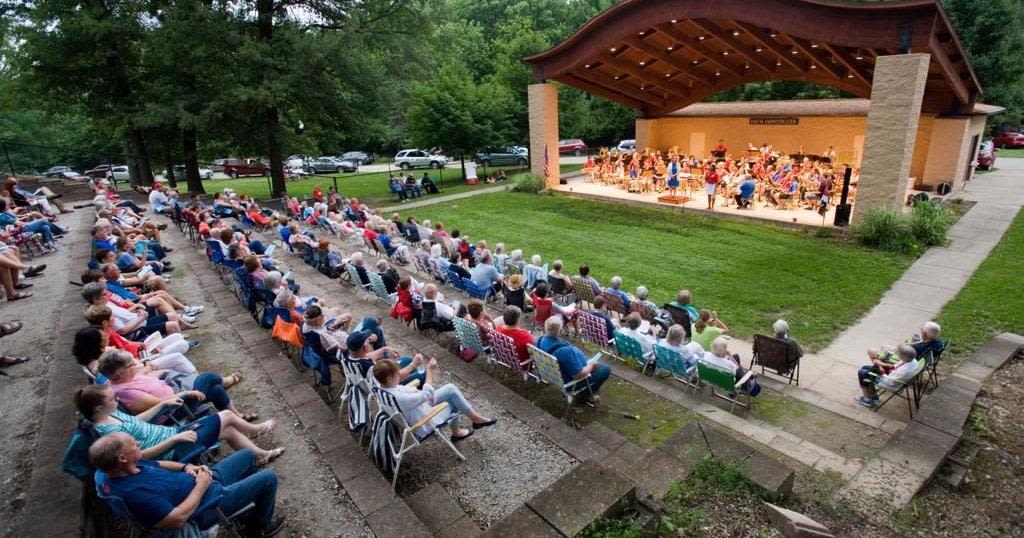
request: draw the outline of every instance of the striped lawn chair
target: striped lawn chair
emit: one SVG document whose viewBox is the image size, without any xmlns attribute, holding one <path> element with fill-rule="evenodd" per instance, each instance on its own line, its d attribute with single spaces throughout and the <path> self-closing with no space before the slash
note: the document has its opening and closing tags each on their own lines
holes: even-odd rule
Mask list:
<svg viewBox="0 0 1024 538">
<path fill-rule="evenodd" d="M 590 390 L 589 375 L 585 378 L 564 383 L 561 372 L 555 357 L 530 344 L 528 348 L 533 362 L 536 374 L 541 381 L 559 389 L 565 398 L 567 403 L 562 417 L 563 421 L 567 416 L 572 404 L 578 395 Z"/>
<path fill-rule="evenodd" d="M 698 384 L 693 381 L 693 376 L 696 372 L 696 366 L 688 366 L 682 355 L 676 350 L 665 347 L 659 344 L 655 344 L 654 349 L 656 367 L 670 371 L 675 379 L 686 386 L 697 390 Z"/>
<path fill-rule="evenodd" d="M 351 264 L 346 264 L 346 268 L 348 272 L 350 278 L 350 282 L 355 286 L 364 290 L 368 291 L 372 291 L 372 284 L 363 284 L 361 279 L 355 266 Z"/>
<path fill-rule="evenodd" d="M 350 431 L 360 431 L 360 447 L 366 431 L 370 428 L 370 410 L 372 398 L 372 387 L 376 385 L 375 379 L 371 376 L 364 376 L 362 369 L 358 361 L 342 357 L 341 362 L 345 377 L 345 384 L 340 395 L 339 415 L 343 413 L 347 403 L 347 420 Z M 346 416 L 340 416 L 341 420 L 346 420 Z"/>
<path fill-rule="evenodd" d="M 570 277 L 576 296 L 581 308 L 583 308 L 585 303 L 592 306 L 596 297 L 594 293 L 593 288 L 590 283 L 579 276 L 570 276 Z"/>
<path fill-rule="evenodd" d="M 737 381 L 733 372 L 719 368 L 700 359 L 697 366 L 698 377 L 699 381 L 710 385 L 715 396 L 731 402 L 730 413 L 737 404 L 748 409 L 750 405 L 750 395 L 742 388 L 753 376 L 753 372 L 748 370 L 741 380 Z"/>
<path fill-rule="evenodd" d="M 435 437 L 449 447 L 461 461 L 466 458 L 458 451 L 447 435 L 440 434 L 436 428 L 431 428 L 429 433 L 421 437 L 415 431 L 429 425 L 432 419 L 439 415 L 446 414 L 444 425 L 452 426 L 461 415 L 450 410 L 447 402 L 436 405 L 427 414 L 414 424 L 409 424 L 400 409 L 394 395 L 380 387 L 373 387 L 373 392 L 379 405 L 379 409 L 371 442 L 371 447 L 375 460 L 387 471 L 393 469 L 392 487 L 394 492 L 403 456 L 430 438 Z"/>
<path fill-rule="evenodd" d="M 393 294 L 389 294 L 381 276 L 374 272 L 368 272 L 368 276 L 370 281 L 370 288 L 374 295 L 392 307 L 396 301 L 397 303 L 397 293 Z"/>
<path fill-rule="evenodd" d="M 631 358 L 641 365 L 643 374 L 648 367 L 654 366 L 655 360 L 653 352 L 649 352 L 645 353 L 640 343 L 636 339 L 617 330 L 614 334 L 615 345 L 619 352 L 620 358 L 625 357 Z"/>
<path fill-rule="evenodd" d="M 488 329 L 488 333 L 491 344 L 491 349 L 492 353 L 489 359 L 489 363 L 496 364 L 506 367 L 514 372 L 522 375 L 524 382 L 531 378 L 540 381 L 536 374 L 531 371 L 533 366 L 531 357 L 521 361 L 515 347 L 515 343 L 512 338 L 493 329 Z"/>
<path fill-rule="evenodd" d="M 461 348 L 474 350 L 479 356 L 485 358 L 490 362 L 490 347 L 485 345 L 482 339 L 478 326 L 473 322 L 457 317 L 451 319 L 454 325 L 457 339 Z"/>
<path fill-rule="evenodd" d="M 577 319 L 579 323 L 581 337 L 584 341 L 596 344 L 604 350 L 608 350 L 611 346 L 614 340 L 607 332 L 607 326 L 605 320 L 598 316 L 586 311 L 579 310 Z"/>
</svg>

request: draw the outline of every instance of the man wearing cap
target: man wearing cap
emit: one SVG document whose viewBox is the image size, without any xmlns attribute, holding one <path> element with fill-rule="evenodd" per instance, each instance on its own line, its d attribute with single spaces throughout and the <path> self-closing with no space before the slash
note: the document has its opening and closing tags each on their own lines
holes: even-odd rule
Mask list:
<svg viewBox="0 0 1024 538">
<path fill-rule="evenodd" d="M 149 200 L 151 208 L 155 213 L 165 213 L 170 209 L 169 207 L 170 201 L 163 189 L 163 185 L 158 182 L 153 184 L 153 188 L 149 194 Z"/>
<path fill-rule="evenodd" d="M 383 346 L 375 350 L 371 348 L 378 339 L 378 335 L 370 330 L 362 328 L 349 335 L 346 342 L 349 352 L 348 360 L 352 360 L 358 362 L 364 376 L 368 376 L 371 369 L 376 362 L 383 359 L 389 359 L 396 360 L 400 369 L 399 374 L 401 379 L 400 383 L 404 385 L 413 380 L 419 380 L 421 388 L 426 381 L 426 373 L 417 369 L 426 361 L 420 353 L 412 357 L 405 356 L 401 357 L 397 351 L 387 346 Z"/>
</svg>

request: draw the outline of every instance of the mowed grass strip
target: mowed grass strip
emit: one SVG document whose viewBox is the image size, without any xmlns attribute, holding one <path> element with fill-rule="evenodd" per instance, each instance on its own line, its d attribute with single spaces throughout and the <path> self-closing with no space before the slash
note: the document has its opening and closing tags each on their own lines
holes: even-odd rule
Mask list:
<svg viewBox="0 0 1024 538">
<path fill-rule="evenodd" d="M 998 244 L 952 301 L 946 304 L 940 313 L 938 321 L 942 328 L 943 338 L 952 341 L 951 354 L 956 358 L 966 357 L 992 337 L 1003 332 L 1024 333 L 1024 295 L 1019 291 L 1024 257 L 1024 211 L 1020 211 Z"/>
<path fill-rule="evenodd" d="M 504 242 L 508 251 L 521 248 L 526 258 L 540 253 L 546 262 L 564 259 L 568 274 L 576 274 L 580 263 L 588 263 L 597 279 L 606 284 L 613 275 L 620 275 L 631 293 L 641 284 L 651 289 L 651 298 L 659 304 L 672 299 L 680 288 L 692 290 L 697 307 L 715 309 L 736 336 L 749 340 L 755 332 L 768 333 L 776 318 L 787 318 L 793 335 L 811 350 L 820 349 L 877 303 L 881 296 L 912 262 L 912 257 L 871 250 L 843 241 L 815 237 L 813 232 L 752 223 L 559 196 L 539 196 L 516 193 L 502 193 L 474 197 L 410 211 L 419 219 L 428 218 L 469 235 L 472 241 L 487 239 L 492 248 L 496 242 Z"/>
<path fill-rule="evenodd" d="M 333 184 L 336 177 L 339 192 L 346 197 L 355 197 L 372 207 L 398 205 L 399 201 L 390 199 L 387 171 L 377 173 L 340 173 L 320 175 L 286 183 L 286 189 L 289 195 L 298 197 L 311 196 L 314 187 L 319 184 L 325 193 Z M 231 188 L 237 193 L 264 199 L 269 197 L 269 188 L 268 179 L 264 177 L 245 177 L 237 179 L 220 179 L 203 181 L 207 193 L 221 192 L 224 188 Z M 461 181 L 461 170 L 456 168 L 444 169 L 444 177 L 440 187 L 442 195 L 452 194 L 495 186 L 483 183 L 484 169 L 478 167 L 478 175 L 482 178 L 479 185 L 468 185 Z M 506 169 L 510 179 L 505 184 L 515 182 L 524 175 L 522 168 L 487 168 L 488 173 L 496 173 L 500 169 Z M 408 171 L 418 178 L 422 177 L 424 171 L 436 181 L 441 181 L 441 171 L 434 169 L 417 169 Z M 567 164 L 560 167 L 562 172 L 574 171 L 583 167 L 579 164 Z M 395 168 L 393 173 L 397 174 L 400 170 Z"/>
</svg>

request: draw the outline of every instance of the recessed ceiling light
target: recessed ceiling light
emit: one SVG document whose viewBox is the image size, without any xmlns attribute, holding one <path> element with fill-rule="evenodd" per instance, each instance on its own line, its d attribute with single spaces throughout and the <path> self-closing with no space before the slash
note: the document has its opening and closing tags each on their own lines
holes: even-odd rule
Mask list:
<svg viewBox="0 0 1024 538">
<path fill-rule="evenodd" d="M 755 51 L 759 53 L 762 52 L 763 49 L 761 45 L 757 45 L 755 49 Z"/>
<path fill-rule="evenodd" d="M 811 69 L 815 69 L 817 68 L 816 64 L 811 64 L 810 67 Z"/>
<path fill-rule="evenodd" d="M 585 64 L 585 68 L 589 69 L 591 66 L 591 64 Z"/>
<path fill-rule="evenodd" d="M 732 32 L 733 37 L 734 36 L 736 36 L 740 35 L 740 30 L 738 29 L 734 29 Z"/>
<path fill-rule="evenodd" d="M 750 69 L 750 63 L 748 62 L 746 62 L 744 66 L 744 69 Z"/>
<path fill-rule="evenodd" d="M 665 76 L 665 78 L 669 78 L 671 77 L 671 73 L 667 73 L 663 76 Z"/>
<path fill-rule="evenodd" d="M 610 52 L 616 52 L 616 47 L 611 47 L 610 50 Z"/>
<path fill-rule="evenodd" d="M 642 66 L 644 66 L 646 62 L 644 60 L 640 60 L 642 61 L 639 61 L 639 65 Z"/>
<path fill-rule="evenodd" d="M 776 62 L 776 66 L 782 66 L 782 62 L 780 58 L 777 58 Z"/>
<path fill-rule="evenodd" d="M 698 64 L 700 62 L 696 59 L 695 59 L 690 62 L 694 65 Z"/>
<path fill-rule="evenodd" d="M 674 47 L 672 46 L 668 46 L 667 49 L 667 51 L 673 51 L 674 49 Z"/>
<path fill-rule="evenodd" d="M 721 52 L 723 56 L 727 56 L 729 55 L 729 51 L 728 50 L 725 50 Z"/>
<path fill-rule="evenodd" d="M 799 51 L 795 48 L 794 47 L 791 51 L 792 56 L 793 55 L 795 55 L 799 54 Z"/>
<path fill-rule="evenodd" d="M 819 46 L 817 42 L 812 42 L 811 45 L 812 48 L 818 48 L 818 46 Z"/>
<path fill-rule="evenodd" d="M 699 40 L 703 40 L 707 37 L 705 35 L 701 35 L 699 36 L 698 37 Z"/>
<path fill-rule="evenodd" d="M 852 72 L 847 74 L 847 78 L 853 78 L 854 76 Z"/>
<path fill-rule="evenodd" d="M 720 76 L 720 70 L 718 69 L 716 69 L 715 74 L 715 76 Z"/>
<path fill-rule="evenodd" d="M 670 22 L 673 24 L 675 24 L 677 21 L 677 19 L 672 19 Z"/>
</svg>

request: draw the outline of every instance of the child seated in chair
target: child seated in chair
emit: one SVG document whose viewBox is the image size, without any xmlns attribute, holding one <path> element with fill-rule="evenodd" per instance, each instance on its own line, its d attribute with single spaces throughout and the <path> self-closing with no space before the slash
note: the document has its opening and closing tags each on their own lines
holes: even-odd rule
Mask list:
<svg viewBox="0 0 1024 538">
<path fill-rule="evenodd" d="M 897 349 L 897 354 L 900 360 L 899 364 L 893 364 L 881 358 L 872 358 L 872 364 L 863 366 L 858 373 L 858 380 L 863 394 L 855 398 L 856 402 L 866 407 L 873 407 L 879 404 L 879 398 L 875 384 L 877 383 L 887 390 L 898 390 L 903 385 L 911 380 L 919 372 L 916 361 L 917 351 L 914 347 L 908 344 L 902 344 Z"/>
<path fill-rule="evenodd" d="M 400 410 L 410 425 L 414 424 L 428 414 L 434 406 L 446 402 L 449 407 L 436 415 L 426 424 L 416 430 L 415 434 L 421 438 L 431 433 L 434 429 L 447 422 L 454 411 L 472 420 L 472 430 L 452 425 L 451 442 L 459 442 L 471 436 L 473 431 L 496 424 L 496 419 L 489 419 L 476 412 L 457 387 L 452 384 L 447 384 L 435 390 L 433 383 L 437 375 L 438 365 L 436 359 L 431 358 L 426 366 L 426 378 L 421 390 L 399 384 L 402 377 L 398 364 L 391 359 L 377 360 L 372 369 L 373 375 L 384 390 L 394 395 Z"/>
</svg>

